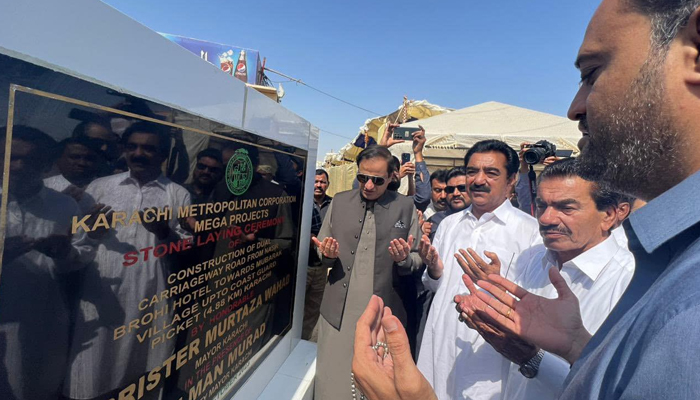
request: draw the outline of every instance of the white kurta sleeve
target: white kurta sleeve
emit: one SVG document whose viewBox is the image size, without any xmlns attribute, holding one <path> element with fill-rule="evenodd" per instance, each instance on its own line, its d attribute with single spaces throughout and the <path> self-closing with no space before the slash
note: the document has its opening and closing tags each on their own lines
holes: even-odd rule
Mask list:
<svg viewBox="0 0 700 400">
<path fill-rule="evenodd" d="M 570 370 L 568 362 L 546 351 L 540 364 L 538 373 L 534 380 L 539 381 L 541 388 L 546 388 L 551 389 L 552 398 L 556 398 L 562 390 L 565 380 Z"/>
</svg>

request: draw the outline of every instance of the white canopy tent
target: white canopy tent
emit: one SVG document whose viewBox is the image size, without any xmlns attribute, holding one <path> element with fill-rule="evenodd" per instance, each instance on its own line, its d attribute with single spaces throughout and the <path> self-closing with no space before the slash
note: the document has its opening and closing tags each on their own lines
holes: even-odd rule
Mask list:
<svg viewBox="0 0 700 400">
<path fill-rule="evenodd" d="M 427 140 L 425 155 L 429 165 L 436 167 L 448 167 L 461 164 L 461 160 L 465 153 L 476 142 L 487 139 L 501 139 L 518 151 L 522 142 L 536 142 L 540 140 L 547 140 L 555 144 L 559 150 L 572 150 L 578 152 L 577 143 L 581 136 L 577 123 L 566 118 L 497 102 L 487 102 L 481 104 L 457 110 L 425 119 L 404 124 L 401 126 L 416 127 L 420 125 L 425 128 Z M 411 152 L 410 142 L 392 146 L 392 153 L 397 155 L 404 152 Z"/>
<path fill-rule="evenodd" d="M 518 152 L 521 143 L 526 142 L 534 143 L 540 140 L 546 140 L 555 144 L 558 150 L 571 150 L 578 154 L 577 143 L 581 136 L 577 122 L 571 121 L 563 117 L 497 102 L 492 101 L 453 111 L 440 107 L 440 114 L 401 125 L 414 128 L 420 125 L 426 130 L 427 141 L 424 155 L 430 171 L 463 165 L 463 158 L 469 148 L 479 141 L 489 139 L 498 139 L 504 141 Z M 326 157 L 326 165 L 345 159 L 345 163 L 328 168 L 332 187 L 328 190 L 333 193 L 350 189 L 356 170 L 355 166 L 346 161 L 354 159 L 355 154 L 347 150 L 352 149 L 357 152 L 361 150 L 349 144 L 338 153 Z M 411 141 L 391 146 L 390 151 L 399 158 L 402 153 L 412 153 Z M 401 192 L 405 192 L 407 182 L 402 182 Z"/>
</svg>

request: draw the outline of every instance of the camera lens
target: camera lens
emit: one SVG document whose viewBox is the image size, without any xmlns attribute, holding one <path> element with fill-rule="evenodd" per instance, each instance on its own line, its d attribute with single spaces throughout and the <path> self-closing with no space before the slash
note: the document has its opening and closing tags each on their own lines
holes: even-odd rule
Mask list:
<svg viewBox="0 0 700 400">
<path fill-rule="evenodd" d="M 523 157 L 526 163 L 532 165 L 537 164 L 544 160 L 546 152 L 546 150 L 541 148 L 530 148 L 524 152 Z"/>
</svg>

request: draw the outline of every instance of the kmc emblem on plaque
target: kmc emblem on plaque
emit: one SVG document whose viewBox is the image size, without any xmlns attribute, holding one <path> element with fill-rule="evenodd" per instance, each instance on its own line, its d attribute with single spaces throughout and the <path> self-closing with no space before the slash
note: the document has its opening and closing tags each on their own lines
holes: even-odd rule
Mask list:
<svg viewBox="0 0 700 400">
<path fill-rule="evenodd" d="M 230 192 L 236 195 L 241 195 L 246 192 L 250 185 L 253 177 L 253 168 L 252 163 L 248 155 L 248 151 L 244 149 L 238 149 L 228 162 L 225 177 L 227 186 Z"/>
</svg>

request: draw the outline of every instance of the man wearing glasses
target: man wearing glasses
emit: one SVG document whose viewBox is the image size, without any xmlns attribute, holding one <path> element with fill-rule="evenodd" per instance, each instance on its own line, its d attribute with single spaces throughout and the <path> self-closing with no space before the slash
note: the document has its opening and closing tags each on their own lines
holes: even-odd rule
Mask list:
<svg viewBox="0 0 700 400">
<path fill-rule="evenodd" d="M 489 393 L 500 394 L 501 382 L 490 378 L 501 375 L 501 356 L 475 331 L 470 329 L 455 317 L 454 296 L 464 292 L 462 277 L 463 272 L 457 258 L 490 260 L 483 266 L 491 273 L 514 277 L 516 271 L 512 268 L 523 251 L 542 243 L 537 221 L 531 216 L 513 207 L 507 198 L 516 180 L 519 167 L 518 154 L 504 142 L 497 140 L 485 140 L 476 143 L 465 155 L 466 186 L 471 205 L 463 210 L 447 217 L 441 222 L 432 242 L 424 235 L 420 244 L 420 254 L 427 267 L 422 279 L 425 286 L 435 293 L 422 339 L 418 361 L 418 366 L 440 399 L 461 398 L 490 398 Z"/>
<path fill-rule="evenodd" d="M 440 223 L 448 216 L 465 209 L 471 204 L 468 194 L 466 184 L 466 174 L 464 168 L 460 167 L 456 167 L 447 172 L 446 185 L 444 189 L 446 196 L 446 209 L 435 214 L 427 221 L 431 223 L 431 231 L 430 238 L 433 239 Z"/>
<path fill-rule="evenodd" d="M 224 171 L 221 152 L 217 149 L 209 148 L 198 153 L 195 168 L 192 174 L 192 183 L 186 186 L 191 195 L 192 204 L 199 204 L 211 201 L 211 195 L 214 189 L 224 175 Z"/>
<path fill-rule="evenodd" d="M 332 268 L 328 277 L 321 306 L 322 317 L 319 328 L 317 370 L 315 392 L 315 399 L 352 399 L 346 385 L 338 383 L 348 381 L 350 376 L 355 324 L 373 294 L 380 295 L 402 323 L 415 333 L 416 288 L 412 273 L 423 265 L 417 253 L 417 236 L 419 232 L 418 216 L 412 199 L 387 190 L 390 179 L 390 162 L 393 156 L 385 147 L 373 146 L 362 151 L 357 157 L 359 189 L 337 193 L 327 211 L 319 236 L 313 239 L 319 251 L 323 265 Z"/>
</svg>

